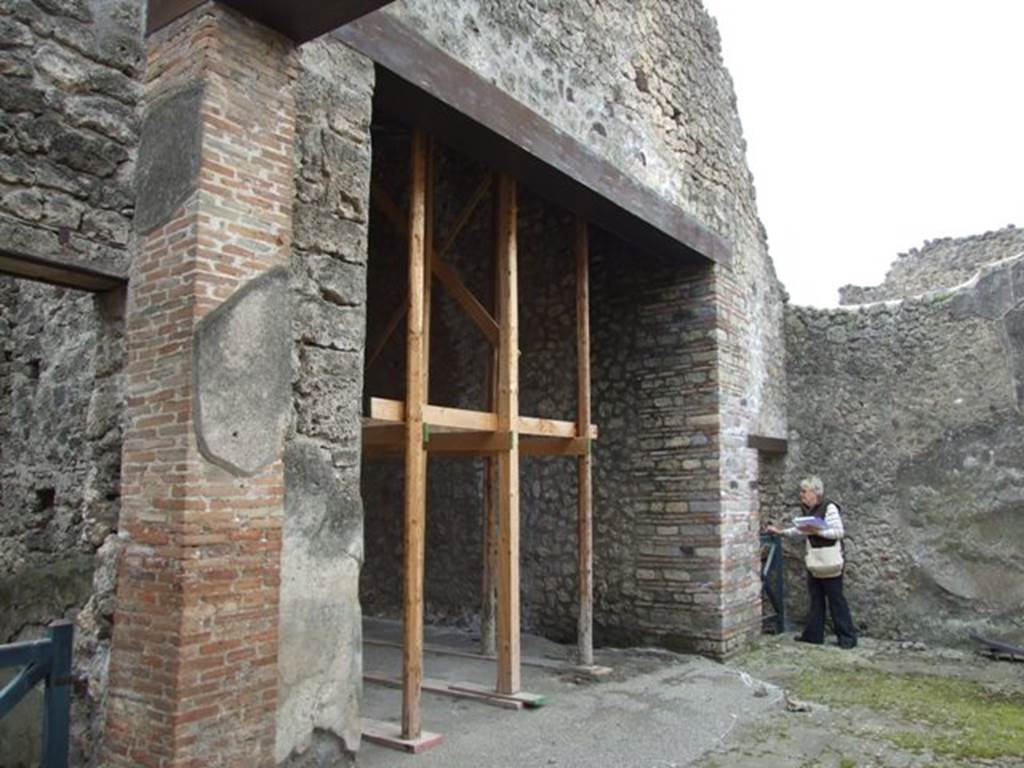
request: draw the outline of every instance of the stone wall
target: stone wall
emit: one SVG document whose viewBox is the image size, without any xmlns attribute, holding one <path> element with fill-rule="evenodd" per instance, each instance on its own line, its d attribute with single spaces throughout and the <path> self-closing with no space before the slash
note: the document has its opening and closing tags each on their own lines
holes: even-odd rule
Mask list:
<svg viewBox="0 0 1024 768">
<path fill-rule="evenodd" d="M 0 485 L 5 489 L 0 504 L 0 643 L 42 636 L 49 621 L 62 617 L 75 618 L 72 760 L 84 765 L 92 754 L 105 700 L 116 557 L 123 399 L 123 295 L 93 296 L 0 277 Z M 0 239 L 3 249 L 92 266 L 123 275 L 128 263 L 134 202 L 133 177 L 138 143 L 142 56 L 141 5 L 128 0 L 37 3 L 11 0 L 0 4 Z M 30 764 L 37 759 L 38 701 L 20 707 L 25 722 L 9 716 L 0 725 L 0 754 L 16 756 Z"/>
<path fill-rule="evenodd" d="M 31 255 L 87 264 L 115 273 L 125 274 L 134 206 L 133 173 L 137 143 L 143 55 L 141 32 L 142 5 L 132 0 L 72 0 L 38 3 L 27 0 L 4 0 L 0 5 L 0 241 L 4 248 Z"/>
<path fill-rule="evenodd" d="M 848 305 L 901 298 L 945 288 L 952 288 L 967 281 L 984 265 L 1024 253 L 1024 230 L 1011 225 L 1000 230 L 987 232 L 981 235 L 958 238 L 942 238 L 926 241 L 922 247 L 899 254 L 880 285 L 867 287 L 848 285 L 840 288 L 840 304 Z"/>
<path fill-rule="evenodd" d="M 116 531 L 120 497 L 123 302 L 120 296 L 95 297 L 19 281 L 5 281 L 0 291 L 0 335 L 3 339 L 3 361 L 0 365 L 0 485 L 5 489 L 0 504 L 0 604 L 5 605 L 0 624 L 0 643 L 43 637 L 46 625 L 58 618 L 75 618 L 74 672 L 77 680 L 73 729 L 76 758 L 91 751 L 105 692 L 113 603 L 113 569 L 117 554 Z M 32 699 L 32 706 L 21 709 L 26 722 L 17 725 L 8 717 L 0 725 L 0 752 L 25 755 L 26 765 L 32 762 L 36 747 L 30 740 L 7 741 L 14 729 L 34 736 L 38 729 L 38 701 Z"/>
<path fill-rule="evenodd" d="M 856 621 L 871 635 L 914 638 L 947 643 L 964 642 L 970 632 L 1021 637 L 1024 630 L 1020 609 L 1024 594 L 1024 476 L 1024 417 L 1024 256 L 989 264 L 964 286 L 895 301 L 829 311 L 791 307 L 787 312 L 790 448 L 787 485 L 793 489 L 800 475 L 813 472 L 825 478 L 826 494 L 843 504 L 848 532 L 848 592 Z M 789 595 L 802 599 L 803 587 L 791 579 Z M 799 579 L 798 551 L 793 550 L 794 573 Z M 991 255 L 998 260 L 1005 255 L 998 247 Z"/>
<path fill-rule="evenodd" d="M 363 378 L 370 145 L 369 131 L 373 75 L 372 64 L 340 44 L 324 39 L 302 47 L 297 92 L 297 160 L 294 248 L 291 262 L 294 342 L 293 423 L 285 447 L 285 513 L 282 555 L 277 762 L 291 758 L 295 765 L 339 764 L 359 747 L 359 701 L 361 689 L 361 615 L 357 585 L 363 556 L 363 509 L 360 493 L 360 415 Z"/>
</svg>

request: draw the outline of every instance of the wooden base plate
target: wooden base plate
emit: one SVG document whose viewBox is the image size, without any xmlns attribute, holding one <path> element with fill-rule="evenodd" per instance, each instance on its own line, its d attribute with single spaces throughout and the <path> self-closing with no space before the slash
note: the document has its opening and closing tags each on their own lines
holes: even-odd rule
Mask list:
<svg viewBox="0 0 1024 768">
<path fill-rule="evenodd" d="M 364 718 L 362 718 L 362 737 L 368 741 L 389 748 L 416 754 L 437 746 L 443 742 L 443 735 L 424 731 L 416 739 L 403 739 L 401 733 L 401 724 Z"/>
</svg>

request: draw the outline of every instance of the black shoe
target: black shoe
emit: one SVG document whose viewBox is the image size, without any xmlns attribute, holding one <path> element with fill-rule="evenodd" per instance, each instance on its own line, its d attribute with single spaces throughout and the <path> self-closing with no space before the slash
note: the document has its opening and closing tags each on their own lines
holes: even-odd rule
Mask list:
<svg viewBox="0 0 1024 768">
<path fill-rule="evenodd" d="M 857 647 L 857 639 L 850 639 L 848 640 L 842 640 L 838 641 L 838 647 L 842 649 L 853 649 Z"/>
<path fill-rule="evenodd" d="M 806 638 L 803 634 L 799 634 L 794 637 L 794 641 L 798 642 L 818 645 L 822 645 L 824 641 L 816 641 Z"/>
</svg>

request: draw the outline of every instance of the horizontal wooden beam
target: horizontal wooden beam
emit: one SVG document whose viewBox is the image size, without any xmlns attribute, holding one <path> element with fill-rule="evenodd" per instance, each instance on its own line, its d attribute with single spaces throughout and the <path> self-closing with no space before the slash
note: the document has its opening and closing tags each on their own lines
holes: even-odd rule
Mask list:
<svg viewBox="0 0 1024 768">
<path fill-rule="evenodd" d="M 299 44 L 320 36 L 359 17 L 388 4 L 389 0 L 293 0 L 219 0 L 250 18 L 282 34 Z M 202 4 L 207 0 L 148 0 L 147 35 L 152 33 Z"/>
<path fill-rule="evenodd" d="M 407 121 L 409 115 L 438 138 L 493 168 L 515 177 L 538 194 L 651 253 L 695 263 L 730 263 L 731 249 L 727 242 L 680 208 L 634 178 L 453 57 L 385 11 L 361 18 L 335 33 L 338 38 L 379 65 L 375 89 L 375 104 L 386 114 L 399 121 Z"/>
<path fill-rule="evenodd" d="M 440 455 L 489 456 L 508 449 L 512 435 L 504 432 L 446 432 L 428 431 L 426 438 L 426 448 L 431 454 Z M 527 456 L 586 456 L 590 447 L 590 441 L 586 438 L 547 437 L 524 434 L 518 437 L 521 454 Z M 370 424 L 363 426 L 363 447 L 371 455 L 397 455 L 404 447 L 404 424 Z"/>
<path fill-rule="evenodd" d="M 758 435 L 748 435 L 747 440 L 747 447 L 755 449 L 763 453 L 774 454 L 783 454 L 787 453 L 788 447 L 788 441 L 783 438 L 776 438 Z"/>
<path fill-rule="evenodd" d="M 124 287 L 128 282 L 124 275 L 82 266 L 78 264 L 52 258 L 43 258 L 15 251 L 0 249 L 0 273 L 23 279 L 46 283 L 57 286 L 98 293 Z"/>
<path fill-rule="evenodd" d="M 434 427 L 443 427 L 480 432 L 498 432 L 497 414 L 489 412 L 455 408 L 426 404 L 423 408 L 424 423 Z M 533 435 L 545 437 L 575 438 L 577 429 L 575 422 L 534 417 L 518 416 L 516 432 L 522 436 Z M 388 423 L 403 423 L 405 419 L 405 404 L 401 401 L 382 398 L 371 398 L 369 418 L 374 421 Z M 598 437 L 597 425 L 591 425 L 589 438 L 594 439 Z"/>
<path fill-rule="evenodd" d="M 479 695 L 488 695 L 508 701 L 518 703 L 529 708 L 538 708 L 546 705 L 546 697 L 541 694 L 535 694 L 522 691 L 517 691 L 513 693 L 501 693 L 475 683 L 466 682 L 448 684 L 452 690 Z"/>
<path fill-rule="evenodd" d="M 463 687 L 451 687 L 446 681 L 429 678 L 424 678 L 421 687 L 423 691 L 455 698 L 468 699 L 492 706 L 505 709 L 520 710 L 527 706 L 526 701 L 519 701 L 496 695 L 490 690 L 478 691 L 467 690 Z M 363 679 L 368 683 L 380 685 L 384 687 L 400 689 L 402 685 L 402 679 L 370 674 L 364 674 Z"/>
<path fill-rule="evenodd" d="M 525 456 L 571 456 L 575 457 L 587 455 L 590 450 L 591 439 L 585 438 L 555 438 L 524 435 L 520 441 L 520 455 Z"/>
</svg>

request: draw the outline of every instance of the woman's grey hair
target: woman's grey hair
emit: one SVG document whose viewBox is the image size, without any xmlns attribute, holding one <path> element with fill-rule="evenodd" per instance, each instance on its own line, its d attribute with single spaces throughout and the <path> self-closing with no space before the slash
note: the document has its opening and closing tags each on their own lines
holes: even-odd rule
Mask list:
<svg viewBox="0 0 1024 768">
<path fill-rule="evenodd" d="M 811 490 L 819 497 L 823 496 L 824 490 L 823 482 L 819 476 L 811 475 L 801 480 L 799 484 L 800 490 Z"/>
</svg>

